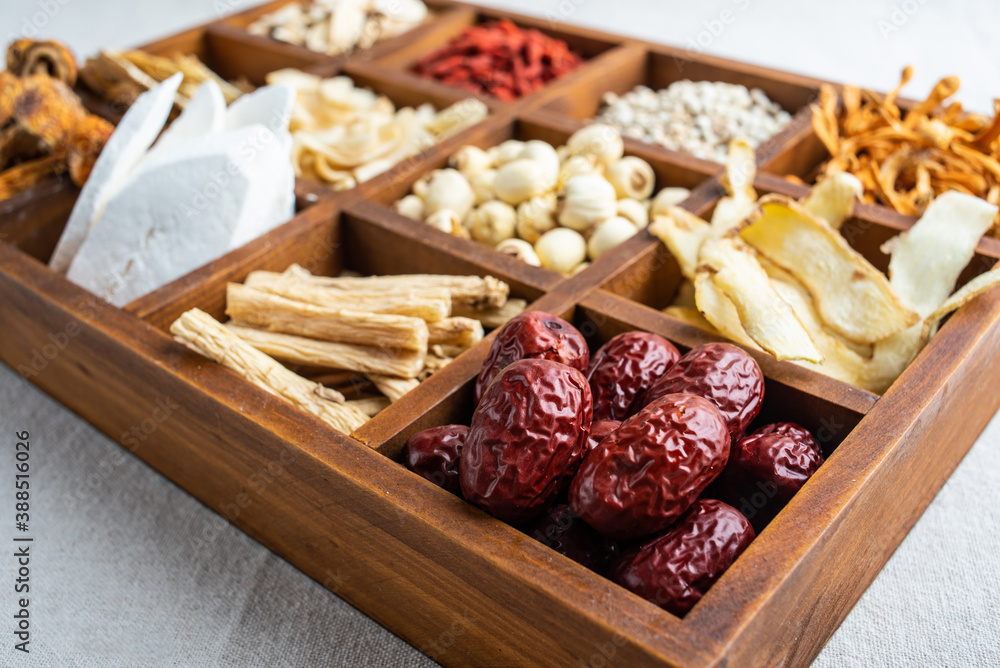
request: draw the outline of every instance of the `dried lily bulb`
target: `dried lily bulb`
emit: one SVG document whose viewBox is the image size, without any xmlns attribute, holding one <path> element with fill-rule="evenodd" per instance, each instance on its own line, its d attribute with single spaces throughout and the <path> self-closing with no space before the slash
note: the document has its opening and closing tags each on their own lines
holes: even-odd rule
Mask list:
<svg viewBox="0 0 1000 668">
<path fill-rule="evenodd" d="M 268 74 L 267 83 L 287 85 L 297 91 L 290 126 L 293 138 L 293 159 L 297 175 L 324 181 L 341 190 L 349 188 L 389 169 L 404 159 L 432 146 L 446 136 L 480 120 L 486 114 L 481 101 L 471 106 L 465 100 L 439 112 L 427 105 L 397 109 L 389 99 L 364 88 L 357 87 L 349 77 L 339 76 L 325 79 L 293 69 L 285 69 Z M 467 205 L 447 201 L 428 203 L 425 214 L 430 215 L 440 208 L 451 208 L 457 216 L 463 217 L 472 204 L 471 198 Z M 468 183 L 456 170 L 450 170 L 462 180 L 458 185 L 464 192 L 471 193 Z M 425 197 L 414 186 L 414 194 Z"/>
<path fill-rule="evenodd" d="M 294 3 L 262 16 L 247 27 L 248 32 L 297 45 L 328 55 L 337 55 L 370 47 L 381 39 L 397 36 L 415 27 L 424 21 L 428 14 L 428 8 L 419 0 L 317 0 L 312 3 Z"/>
</svg>

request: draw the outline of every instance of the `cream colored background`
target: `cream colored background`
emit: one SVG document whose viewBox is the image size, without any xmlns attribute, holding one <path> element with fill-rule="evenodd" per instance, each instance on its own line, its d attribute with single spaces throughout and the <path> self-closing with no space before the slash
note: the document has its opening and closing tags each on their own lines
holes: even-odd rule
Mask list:
<svg viewBox="0 0 1000 668">
<path fill-rule="evenodd" d="M 12 651 L 13 559 L 0 549 L 0 620 L 0 665 L 75 666 L 425 666 L 433 663 L 233 527 L 4 366 L 0 371 L 0 541 L 11 538 L 14 432 L 27 428 L 32 434 L 32 617 L 33 639 L 30 660 Z M 918 97 L 943 75 L 959 73 L 965 82 L 960 98 L 975 109 L 989 109 L 1000 88 L 1000 45 L 991 34 L 1000 22 L 1000 2 L 915 0 L 907 2 L 735 0 L 695 3 L 646 0 L 482 0 L 489 4 L 687 47 L 700 36 L 707 52 L 812 75 L 886 89 L 893 86 L 904 63 L 913 63 L 918 70 L 908 94 Z M 1000 666 L 1000 509 L 1000 423 L 995 419 L 816 662 L 816 666 Z M 99 48 L 132 46 L 250 5 L 239 0 L 181 0 L 139 3 L 127 0 L 4 0 L 0 18 L 0 38 L 37 26 L 41 34 L 65 40 L 82 56 Z M 714 36 L 707 30 L 726 10 L 732 21 Z"/>
</svg>

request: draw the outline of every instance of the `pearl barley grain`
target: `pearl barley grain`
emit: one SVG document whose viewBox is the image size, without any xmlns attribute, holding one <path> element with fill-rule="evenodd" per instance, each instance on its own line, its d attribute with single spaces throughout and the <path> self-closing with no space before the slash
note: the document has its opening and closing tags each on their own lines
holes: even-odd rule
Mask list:
<svg viewBox="0 0 1000 668">
<path fill-rule="evenodd" d="M 675 82 L 665 89 L 654 91 L 645 86 L 639 86 L 622 96 L 611 93 L 604 94 L 602 109 L 595 121 L 617 128 L 623 135 L 688 153 L 700 158 L 725 163 L 729 142 L 734 139 L 742 139 L 755 148 L 775 134 L 791 121 L 791 115 L 759 89 L 750 90 L 743 86 L 721 82 L 695 82 L 684 80 Z"/>
</svg>

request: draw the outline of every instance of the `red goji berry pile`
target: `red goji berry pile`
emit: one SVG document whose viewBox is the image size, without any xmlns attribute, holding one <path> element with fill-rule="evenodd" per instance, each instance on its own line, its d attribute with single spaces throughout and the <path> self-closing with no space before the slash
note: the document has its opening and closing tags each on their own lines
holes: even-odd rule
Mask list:
<svg viewBox="0 0 1000 668">
<path fill-rule="evenodd" d="M 478 94 L 488 94 L 505 101 L 511 101 L 534 92 L 550 81 L 578 67 L 582 61 L 580 55 L 570 50 L 566 42 L 548 36 L 535 29 L 523 30 L 507 19 L 467 27 L 460 35 L 441 48 L 422 57 L 413 68 L 414 73 Z"/>
</svg>

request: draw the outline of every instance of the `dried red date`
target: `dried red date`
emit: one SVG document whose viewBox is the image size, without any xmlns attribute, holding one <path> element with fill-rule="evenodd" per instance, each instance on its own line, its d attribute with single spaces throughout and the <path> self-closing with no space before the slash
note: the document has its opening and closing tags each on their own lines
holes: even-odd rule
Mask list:
<svg viewBox="0 0 1000 668">
<path fill-rule="evenodd" d="M 585 521 L 606 536 L 615 539 L 637 538 L 663 530 L 680 517 L 702 491 L 722 470 L 729 456 L 730 440 L 725 421 L 716 407 L 704 398 L 687 394 L 671 394 L 658 399 L 630 418 L 586 456 L 570 488 L 570 505 Z"/>
<path fill-rule="evenodd" d="M 738 508 L 759 530 L 768 523 L 818 469 L 823 461 L 821 452 L 811 434 L 802 427 L 791 423 L 780 423 L 765 426 L 741 440 L 733 447 L 729 461 L 717 485 L 722 498 Z"/>
<path fill-rule="evenodd" d="M 510 524 L 526 520 L 540 514 L 563 491 L 578 467 L 585 451 L 592 420 L 592 398 L 585 377 L 577 370 L 560 363 L 542 359 L 529 359 L 515 362 L 506 367 L 488 387 L 473 415 L 468 437 L 461 454 L 460 481 L 464 498 Z"/>
<path fill-rule="evenodd" d="M 618 428 L 622 423 L 616 420 L 601 420 L 592 422 L 590 435 L 588 440 L 587 451 L 593 450 L 603 439 Z"/>
<path fill-rule="evenodd" d="M 807 444 L 814 449 L 817 453 L 822 454 L 819 446 L 816 442 L 811 432 L 804 427 L 795 423 L 787 422 L 782 422 L 765 425 L 754 431 L 752 435 L 777 434 L 788 436 Z"/>
<path fill-rule="evenodd" d="M 463 425 L 444 425 L 419 432 L 411 436 L 404 448 L 403 460 L 407 468 L 437 485 L 454 494 L 461 495 L 458 470 L 461 452 L 470 429 Z"/>
<path fill-rule="evenodd" d="M 649 387 L 679 360 L 681 354 L 670 342 L 654 334 L 636 331 L 630 331 L 615 336 L 602 346 L 593 357 L 588 374 L 588 379 L 594 399 L 594 420 L 623 420 L 633 412 L 632 408 L 637 399 L 641 400 Z"/>
<path fill-rule="evenodd" d="M 498 331 L 476 382 L 474 400 L 477 404 L 491 381 L 509 364 L 522 359 L 544 359 L 556 361 L 585 373 L 589 363 L 589 350 L 583 337 L 571 324 L 551 314 L 540 311 L 526 311 L 511 319 Z"/>
<path fill-rule="evenodd" d="M 523 529 L 525 533 L 558 552 L 597 573 L 604 574 L 610 562 L 617 554 L 617 547 L 615 543 L 607 540 L 583 521 L 566 505 L 558 505 L 552 507 L 543 515 Z"/>
<path fill-rule="evenodd" d="M 704 397 L 716 405 L 726 420 L 733 444 L 741 438 L 747 427 L 760 411 L 764 394 L 764 377 L 755 360 L 742 349 L 726 343 L 710 343 L 693 348 L 654 383 L 647 392 L 645 400 L 647 404 L 664 395 L 676 393 L 687 393 Z"/>
<path fill-rule="evenodd" d="M 702 499 L 695 502 L 678 523 L 661 536 L 627 552 L 612 566 L 609 577 L 625 588 L 676 615 L 683 616 L 692 608 L 754 539 L 755 533 L 747 520 L 731 506 L 716 500 Z"/>
</svg>

